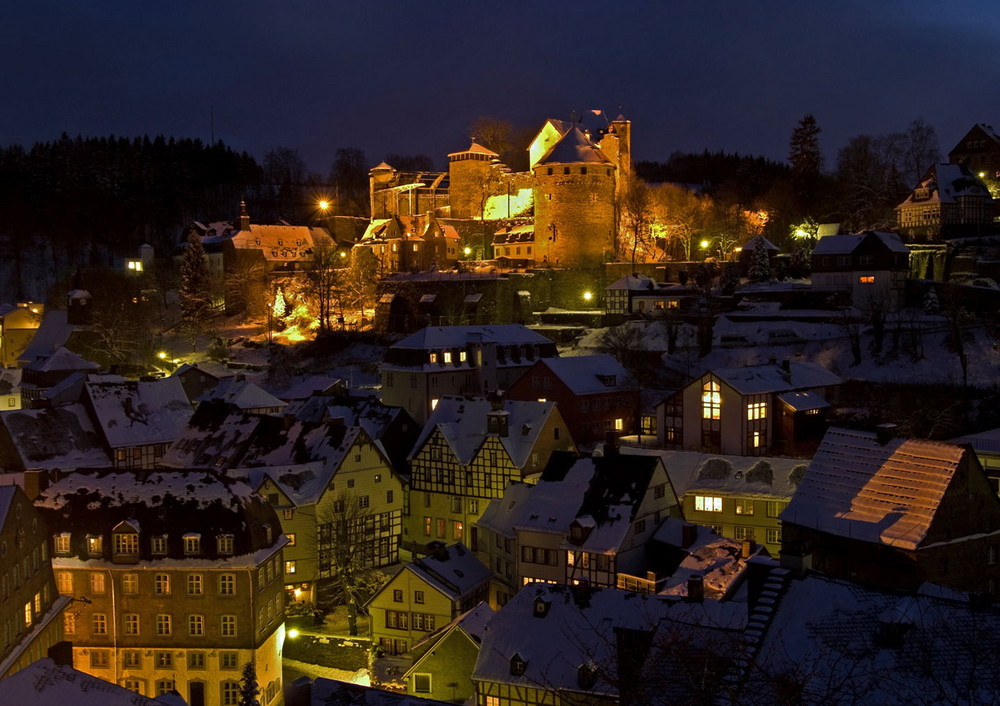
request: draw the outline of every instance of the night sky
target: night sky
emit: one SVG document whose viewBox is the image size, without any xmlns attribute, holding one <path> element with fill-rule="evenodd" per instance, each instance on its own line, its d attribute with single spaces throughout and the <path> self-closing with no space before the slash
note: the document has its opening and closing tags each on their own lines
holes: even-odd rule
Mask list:
<svg viewBox="0 0 1000 706">
<path fill-rule="evenodd" d="M 337 147 L 362 147 L 373 166 L 387 153 L 427 153 L 444 169 L 446 153 L 467 146 L 470 121 L 483 114 L 534 126 L 547 117 L 568 117 L 571 111 L 599 107 L 632 119 L 634 159 L 664 160 L 674 151 L 727 150 L 786 159 L 789 133 L 803 113 L 814 113 L 823 131 L 820 141 L 830 166 L 838 150 L 853 134 L 901 131 L 918 116 L 935 126 L 945 153 L 977 122 L 1000 123 L 1000 4 L 993 0 L 961 2 L 763 2 L 484 2 L 477 0 L 414 2 L 283 0 L 217 0 L 150 2 L 34 0 L 2 3 L 0 145 L 56 139 L 62 132 L 89 136 L 161 134 L 210 140 L 212 112 L 216 138 L 259 157 L 271 146 L 296 147 L 312 170 L 325 175 Z"/>
</svg>

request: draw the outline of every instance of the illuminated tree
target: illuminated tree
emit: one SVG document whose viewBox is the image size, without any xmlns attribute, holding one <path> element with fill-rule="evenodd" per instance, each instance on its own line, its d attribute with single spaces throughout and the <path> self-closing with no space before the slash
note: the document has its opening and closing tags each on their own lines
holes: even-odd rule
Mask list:
<svg viewBox="0 0 1000 706">
<path fill-rule="evenodd" d="M 258 685 L 254 663 L 252 661 L 246 663 L 243 668 L 240 683 L 238 706 L 261 706 L 260 702 L 257 696 L 260 692 Z"/>
<path fill-rule="evenodd" d="M 320 335 L 333 331 L 334 309 L 340 304 L 339 287 L 341 276 L 340 259 L 334 245 L 327 241 L 319 241 L 314 246 L 312 256 L 308 264 L 307 277 L 309 284 L 309 295 L 316 305 L 318 326 Z"/>
<path fill-rule="evenodd" d="M 198 338 L 208 327 L 211 313 L 211 297 L 209 277 L 205 253 L 199 237 L 193 233 L 189 236 L 183 255 L 180 269 L 181 279 L 181 288 L 179 294 L 179 302 L 182 318 L 181 326 L 187 339 L 195 346 Z"/>
<path fill-rule="evenodd" d="M 751 281 L 758 282 L 770 281 L 772 278 L 772 270 L 770 264 L 769 254 L 763 238 L 758 238 L 750 255 L 750 263 L 748 271 L 748 276 Z"/>
<path fill-rule="evenodd" d="M 651 213 L 650 191 L 648 185 L 636 176 L 630 174 L 626 179 L 619 201 L 619 212 L 623 227 L 619 229 L 620 236 L 616 245 L 614 257 L 617 262 L 626 251 L 628 251 L 634 272 L 638 252 L 642 252 L 644 256 L 649 244 L 649 228 Z"/>
<path fill-rule="evenodd" d="M 672 184 L 662 184 L 651 189 L 651 210 L 653 218 L 653 232 L 658 238 L 662 238 L 664 252 L 679 254 L 682 260 L 690 260 L 694 246 L 708 223 L 712 205 L 711 199 L 706 196 L 700 196 L 685 188 Z"/>
</svg>

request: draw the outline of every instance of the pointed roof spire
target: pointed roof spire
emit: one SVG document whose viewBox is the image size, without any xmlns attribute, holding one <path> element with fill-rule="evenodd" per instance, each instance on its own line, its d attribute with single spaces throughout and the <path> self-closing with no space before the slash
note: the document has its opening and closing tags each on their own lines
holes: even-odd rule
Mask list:
<svg viewBox="0 0 1000 706">
<path fill-rule="evenodd" d="M 246 206 L 245 200 L 241 199 L 240 206 L 240 230 L 250 230 L 250 218 Z"/>
<path fill-rule="evenodd" d="M 567 163 L 612 163 L 600 150 L 584 133 L 579 127 L 574 126 L 541 158 L 537 164 Z"/>
</svg>

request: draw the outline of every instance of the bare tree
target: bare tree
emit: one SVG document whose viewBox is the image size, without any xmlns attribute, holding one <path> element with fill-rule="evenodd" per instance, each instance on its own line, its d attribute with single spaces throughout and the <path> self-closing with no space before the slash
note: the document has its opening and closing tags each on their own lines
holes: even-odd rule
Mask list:
<svg viewBox="0 0 1000 706">
<path fill-rule="evenodd" d="M 340 293 L 339 289 L 343 271 L 335 246 L 326 240 L 314 243 L 313 252 L 308 264 L 306 273 L 309 284 L 309 294 L 315 303 L 317 310 L 317 317 L 320 335 L 333 331 L 333 312 L 340 304 Z"/>
<path fill-rule="evenodd" d="M 694 244 L 707 227 L 712 206 L 710 197 L 698 195 L 687 189 L 670 183 L 659 185 L 651 189 L 651 208 L 654 234 L 664 239 L 664 252 L 680 252 L 683 260 L 691 260 Z"/>
<path fill-rule="evenodd" d="M 649 226 L 651 218 L 651 199 L 648 185 L 633 174 L 629 174 L 619 197 L 620 204 L 618 209 L 623 227 L 619 229 L 619 236 L 614 245 L 614 259 L 618 261 L 625 250 L 629 251 L 633 272 L 636 264 L 637 253 L 642 252 L 645 257 L 649 246 Z"/>
</svg>

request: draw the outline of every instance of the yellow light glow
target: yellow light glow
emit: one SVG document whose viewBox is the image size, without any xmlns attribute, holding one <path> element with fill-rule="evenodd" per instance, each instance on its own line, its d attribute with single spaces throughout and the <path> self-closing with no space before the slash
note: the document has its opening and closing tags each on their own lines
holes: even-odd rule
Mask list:
<svg viewBox="0 0 1000 706">
<path fill-rule="evenodd" d="M 471 247 L 466 246 L 463 250 L 464 255 L 467 256 L 471 255 L 472 251 Z"/>
<path fill-rule="evenodd" d="M 293 639 L 299 636 L 299 634 L 300 634 L 298 630 L 293 628 L 288 631 L 287 636 L 288 638 L 292 638 Z"/>
<path fill-rule="evenodd" d="M 592 292 L 588 291 L 585 291 L 582 296 L 584 300 L 590 302 L 593 296 Z"/>
<path fill-rule="evenodd" d="M 978 176 L 983 179 L 986 175 L 987 174 L 983 171 L 981 171 Z"/>
<path fill-rule="evenodd" d="M 346 252 L 342 251 L 338 254 L 341 258 L 345 258 L 347 256 Z"/>
<path fill-rule="evenodd" d="M 318 203 L 318 207 L 323 211 L 327 211 L 330 207 L 330 202 L 326 200 L 320 200 Z"/>
<path fill-rule="evenodd" d="M 738 253 L 741 252 L 742 252 L 743 248 L 740 246 L 738 246 L 734 248 L 734 252 Z"/>
<path fill-rule="evenodd" d="M 168 355 L 166 351 L 160 351 L 157 353 L 157 357 L 162 360 L 166 359 Z"/>
<path fill-rule="evenodd" d="M 707 240 L 704 240 L 700 241 L 700 246 L 703 250 L 709 247 L 709 241 Z"/>
</svg>

